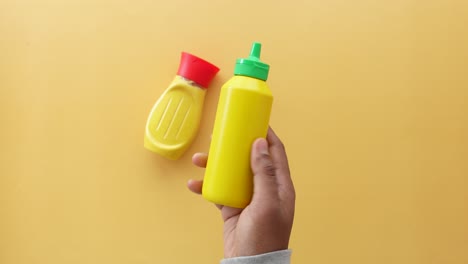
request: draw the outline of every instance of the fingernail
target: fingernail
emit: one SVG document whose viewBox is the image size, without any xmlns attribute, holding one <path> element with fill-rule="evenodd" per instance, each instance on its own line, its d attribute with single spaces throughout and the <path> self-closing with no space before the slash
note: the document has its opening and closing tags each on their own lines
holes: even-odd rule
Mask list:
<svg viewBox="0 0 468 264">
<path fill-rule="evenodd" d="M 258 141 L 257 146 L 257 150 L 260 152 L 258 153 L 269 155 L 268 144 L 266 140 L 262 138 Z"/>
</svg>

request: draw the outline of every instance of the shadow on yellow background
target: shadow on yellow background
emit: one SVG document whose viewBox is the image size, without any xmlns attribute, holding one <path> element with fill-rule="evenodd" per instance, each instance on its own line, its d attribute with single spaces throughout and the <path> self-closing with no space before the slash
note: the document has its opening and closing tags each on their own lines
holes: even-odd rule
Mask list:
<svg viewBox="0 0 468 264">
<path fill-rule="evenodd" d="M 181 1 L 53 1 L 27 1 L 1 0 L 0 9 L 0 264 L 45 263 L 217 263 L 222 256 L 222 224 L 216 208 L 185 189 L 187 178 L 201 178 L 204 171 L 191 166 L 190 157 L 195 151 L 207 151 L 220 87 L 232 75 L 235 59 L 246 54 L 252 41 L 263 42 L 263 59 L 271 65 L 269 84 L 275 96 L 271 124 L 286 144 L 297 192 L 297 213 L 292 237 L 293 263 L 422 263 L 468 263 L 468 29 L 468 2 L 460 0 L 416 1 Z M 207 94 L 203 118 L 197 140 L 179 161 L 168 161 L 142 148 L 145 122 L 152 105 L 170 82 L 176 71 L 181 50 L 191 52 L 216 64 L 221 70 Z"/>
</svg>

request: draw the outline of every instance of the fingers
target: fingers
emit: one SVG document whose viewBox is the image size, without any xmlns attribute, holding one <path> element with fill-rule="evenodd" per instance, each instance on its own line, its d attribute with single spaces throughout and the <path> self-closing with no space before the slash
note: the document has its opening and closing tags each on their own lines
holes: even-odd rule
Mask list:
<svg viewBox="0 0 468 264">
<path fill-rule="evenodd" d="M 201 180 L 195 180 L 191 179 L 187 182 L 187 186 L 189 190 L 197 194 L 201 194 L 202 192 L 203 181 Z"/>
<path fill-rule="evenodd" d="M 195 153 L 192 158 L 192 160 L 193 164 L 199 167 L 205 168 L 207 163 L 208 155 L 205 153 Z M 195 180 L 191 179 L 187 182 L 187 186 L 189 190 L 197 194 L 202 194 L 203 182 L 203 180 Z M 221 205 L 215 204 L 216 207 L 221 210 L 224 207 Z"/>
<path fill-rule="evenodd" d="M 278 191 L 278 185 L 276 177 L 276 169 L 274 165 L 269 151 L 268 142 L 262 138 L 258 138 L 254 143 L 252 148 L 251 163 L 252 171 L 254 175 L 254 195 L 253 199 L 256 199 L 256 197 L 270 197 L 273 195 L 277 195 Z"/>
<path fill-rule="evenodd" d="M 205 153 L 195 153 L 192 158 L 192 160 L 193 164 L 199 167 L 205 168 L 207 164 L 208 155 Z"/>
<path fill-rule="evenodd" d="M 204 153 L 195 153 L 192 158 L 192 160 L 193 164 L 199 167 L 206 167 L 206 166 L 208 155 Z M 194 180 L 190 179 L 187 183 L 187 186 L 189 190 L 195 193 L 200 194 L 202 193 L 203 180 Z"/>
<path fill-rule="evenodd" d="M 194 193 L 198 194 L 202 194 L 203 181 L 201 180 L 196 180 L 190 179 L 187 183 L 187 185 L 188 189 Z M 217 208 L 221 210 L 223 207 L 223 206 L 218 204 L 214 204 Z"/>
</svg>

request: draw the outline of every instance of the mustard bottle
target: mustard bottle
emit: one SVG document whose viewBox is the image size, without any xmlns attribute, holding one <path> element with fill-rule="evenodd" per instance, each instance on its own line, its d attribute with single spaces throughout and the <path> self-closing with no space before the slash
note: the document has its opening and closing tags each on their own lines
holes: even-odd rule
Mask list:
<svg viewBox="0 0 468 264">
<path fill-rule="evenodd" d="M 204 198 L 214 203 L 239 208 L 244 208 L 250 203 L 253 192 L 253 177 L 250 165 L 250 159 L 251 147 L 255 139 L 261 137 L 265 138 L 267 134 L 273 97 L 266 82 L 270 66 L 260 61 L 261 43 L 254 43 L 248 58 L 237 60 L 234 72 L 235 76 L 223 85 L 218 104 L 209 155 L 203 183 L 202 194 Z"/>
<path fill-rule="evenodd" d="M 170 159 L 178 159 L 185 151 L 189 146 L 195 137 L 198 129 L 203 107 L 206 89 L 216 74 L 219 70 L 219 68 L 204 60 L 188 53 L 182 52 L 181 59 L 178 71 L 173 81 L 154 105 L 147 120 L 144 138 L 144 147 L 150 150 Z"/>
</svg>

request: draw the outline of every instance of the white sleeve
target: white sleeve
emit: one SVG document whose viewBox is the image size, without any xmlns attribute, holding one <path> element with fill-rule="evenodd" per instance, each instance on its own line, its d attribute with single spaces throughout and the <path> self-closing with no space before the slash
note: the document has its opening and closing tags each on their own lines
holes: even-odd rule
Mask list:
<svg viewBox="0 0 468 264">
<path fill-rule="evenodd" d="M 281 251 L 276 251 L 258 255 L 250 256 L 237 257 L 233 258 L 223 259 L 220 264 L 290 264 L 291 250 L 279 250 Z"/>
</svg>

